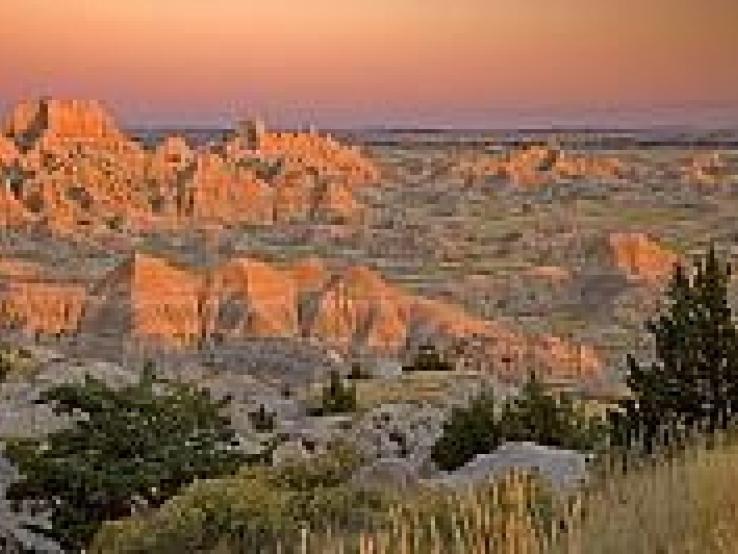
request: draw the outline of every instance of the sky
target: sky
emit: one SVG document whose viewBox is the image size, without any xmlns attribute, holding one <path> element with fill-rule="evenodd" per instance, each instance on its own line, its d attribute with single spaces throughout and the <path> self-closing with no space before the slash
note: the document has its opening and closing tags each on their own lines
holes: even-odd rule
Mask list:
<svg viewBox="0 0 738 554">
<path fill-rule="evenodd" d="M 322 127 L 395 126 L 510 127 L 561 125 L 645 126 L 666 125 L 738 126 L 738 0 L 61 0 L 0 0 L 0 109 L 4 110 L 20 99 L 44 95 L 101 99 L 125 126 L 172 124 L 222 125 L 248 114 L 258 114 L 274 125 L 294 126 L 313 122 Z"/>
</svg>

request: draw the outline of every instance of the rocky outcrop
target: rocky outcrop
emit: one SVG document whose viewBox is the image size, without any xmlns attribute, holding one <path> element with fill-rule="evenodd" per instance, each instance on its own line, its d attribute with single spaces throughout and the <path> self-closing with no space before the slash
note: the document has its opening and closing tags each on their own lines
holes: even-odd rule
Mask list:
<svg viewBox="0 0 738 554">
<path fill-rule="evenodd" d="M 475 318 L 458 307 L 441 301 L 414 296 L 386 282 L 377 272 L 358 265 L 333 273 L 326 270 L 319 261 L 312 258 L 283 269 L 250 258 L 237 258 L 209 270 L 179 267 L 166 260 L 138 253 L 88 288 L 78 284 L 45 282 L 32 275 L 32 267 L 8 264 L 6 284 L 0 303 L 5 320 L 33 333 L 82 332 L 162 346 L 198 348 L 205 341 L 217 342 L 254 338 L 311 339 L 342 354 L 364 352 L 386 356 L 401 356 L 406 350 L 427 340 L 451 347 L 460 363 L 473 358 L 479 369 L 514 381 L 534 369 L 546 377 L 580 379 L 600 376 L 601 362 L 593 350 L 549 336 L 523 334 L 499 323 Z"/>
<path fill-rule="evenodd" d="M 332 279 L 321 293 L 315 315 L 303 325 L 308 335 L 320 338 L 343 348 L 356 344 L 361 344 L 373 350 L 397 350 L 405 345 L 407 337 L 407 321 L 404 296 L 384 282 L 379 275 L 365 267 L 352 267 Z"/>
<path fill-rule="evenodd" d="M 305 221 L 352 222 L 360 215 L 361 207 L 354 197 L 354 187 L 375 181 L 378 177 L 376 167 L 356 150 L 316 133 L 263 133 L 256 150 L 239 136 L 211 143 L 194 150 L 180 136 L 167 137 L 150 152 L 123 134 L 99 102 L 91 101 L 42 99 L 20 103 L 12 110 L 3 129 L 0 142 L 0 165 L 18 164 L 21 170 L 14 194 L 21 210 L 11 209 L 13 216 L 0 220 L 2 226 L 18 227 L 26 222 L 19 215 L 24 210 L 32 213 L 39 224 L 54 233 L 73 237 L 93 233 L 97 236 L 114 235 L 120 231 L 146 232 L 159 229 L 180 229 L 194 225 L 271 224 L 281 222 Z M 11 200 L 0 199 L 6 205 Z"/>
<path fill-rule="evenodd" d="M 458 489 L 464 489 L 475 483 L 487 482 L 503 476 L 513 470 L 522 470 L 535 473 L 542 477 L 557 490 L 570 491 L 579 487 L 587 478 L 587 456 L 579 452 L 548 447 L 526 442 L 510 442 L 502 445 L 492 453 L 479 455 L 458 469 L 427 481 L 430 484 L 446 486 Z"/>
<path fill-rule="evenodd" d="M 363 157 L 357 149 L 344 147 L 329 136 L 322 136 L 315 132 L 305 133 L 272 133 L 266 132 L 260 142 L 259 154 L 267 158 L 283 158 L 287 164 L 309 168 L 316 175 L 325 177 L 334 174 L 342 174 L 350 185 L 365 184 L 375 182 L 379 177 L 377 168 L 370 162 Z"/>
<path fill-rule="evenodd" d="M 587 155 L 561 150 L 554 148 L 534 145 L 507 151 L 501 155 L 480 155 L 463 158 L 456 163 L 455 173 L 470 181 L 486 177 L 500 178 L 513 184 L 523 186 L 534 186 L 558 181 L 591 178 L 607 180 L 617 180 L 623 173 L 622 163 L 615 158 L 596 155 Z"/>
<path fill-rule="evenodd" d="M 5 183 L 0 183 L 0 227 L 5 228 L 9 227 L 18 228 L 22 227 L 32 220 L 32 216 L 23 204 L 17 197 L 7 182 Z"/>
<path fill-rule="evenodd" d="M 208 335 L 218 334 L 227 337 L 291 337 L 296 335 L 298 330 L 297 286 L 289 276 L 265 263 L 255 260 L 241 258 L 231 261 L 215 270 L 209 280 L 207 293 L 213 317 L 206 325 L 206 331 Z"/>
<path fill-rule="evenodd" d="M 471 365 L 486 371 L 491 371 L 505 379 L 515 380 L 533 370 L 546 377 L 579 380 L 598 376 L 601 371 L 601 361 L 595 351 L 583 345 L 573 344 L 550 335 L 530 335 L 516 331 L 496 322 L 476 318 L 463 311 L 460 307 L 437 301 L 414 297 L 410 302 L 410 318 L 413 336 L 450 338 L 451 346 L 462 360 L 467 359 Z"/>
<path fill-rule="evenodd" d="M 39 140 L 48 145 L 65 141 L 85 141 L 114 142 L 122 139 L 121 134 L 114 121 L 100 103 L 94 100 L 65 100 L 50 98 L 43 98 L 38 100 L 22 102 L 15 107 L 9 116 L 5 125 L 4 134 L 11 136 L 20 144 L 27 145 Z"/>
<path fill-rule="evenodd" d="M 597 376 L 601 370 L 601 362 L 593 350 L 584 346 L 574 345 L 552 336 L 531 336 L 514 331 L 498 323 L 473 317 L 459 307 L 443 302 L 410 295 L 385 283 L 378 274 L 364 267 L 354 267 L 333 278 L 321 293 L 314 316 L 303 323 L 306 334 L 328 342 L 339 348 L 345 348 L 358 344 L 375 352 L 396 353 L 411 345 L 429 340 L 449 342 L 461 358 L 472 357 L 477 361 L 484 360 L 481 368 L 515 380 L 532 369 L 550 377 L 579 379 Z"/>
<path fill-rule="evenodd" d="M 727 165 L 719 152 L 707 152 L 693 155 L 683 160 L 680 165 L 680 170 L 682 179 L 685 183 L 711 187 L 718 185 L 727 173 Z"/>
<path fill-rule="evenodd" d="M 102 279 L 93 290 L 83 328 L 88 332 L 94 332 L 168 345 L 195 346 L 201 341 L 204 333 L 203 322 L 205 307 L 203 280 L 196 272 L 177 267 L 165 260 L 136 252 L 131 258 Z"/>
<path fill-rule="evenodd" d="M 286 270 L 296 285 L 299 293 L 313 293 L 321 290 L 326 284 L 331 274 L 323 262 L 320 259 L 313 257 L 303 259 L 291 264 Z"/>
<path fill-rule="evenodd" d="M 0 294 L 0 311 L 5 319 L 5 324 L 14 327 L 20 328 L 33 333 L 55 334 L 76 332 L 86 300 L 86 290 L 82 287 L 71 285 L 47 283 L 10 283 Z"/>
<path fill-rule="evenodd" d="M 677 255 L 642 233 L 611 233 L 608 240 L 612 263 L 629 278 L 633 280 L 654 284 L 661 282 L 671 274 L 674 266 L 679 260 Z"/>
</svg>

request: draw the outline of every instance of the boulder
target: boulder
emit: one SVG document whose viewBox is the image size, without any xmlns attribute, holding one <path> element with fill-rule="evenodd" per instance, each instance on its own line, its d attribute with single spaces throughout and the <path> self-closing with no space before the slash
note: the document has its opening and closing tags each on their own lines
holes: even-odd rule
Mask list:
<svg viewBox="0 0 738 554">
<path fill-rule="evenodd" d="M 474 484 L 500 478 L 513 469 L 537 473 L 558 490 L 572 490 L 584 483 L 587 477 L 587 455 L 579 452 L 548 447 L 528 442 L 507 442 L 490 454 L 480 454 L 463 466 L 451 472 L 443 472 L 428 481 L 429 484 L 462 489 Z"/>
<path fill-rule="evenodd" d="M 416 488 L 420 482 L 417 468 L 407 460 L 402 458 L 381 458 L 361 467 L 352 478 L 352 483 L 360 488 L 367 490 L 373 489 L 399 491 Z"/>
</svg>

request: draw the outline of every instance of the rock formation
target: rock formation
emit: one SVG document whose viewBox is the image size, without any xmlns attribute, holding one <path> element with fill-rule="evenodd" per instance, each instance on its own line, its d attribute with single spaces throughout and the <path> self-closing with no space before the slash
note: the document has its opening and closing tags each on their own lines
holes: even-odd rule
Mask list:
<svg viewBox="0 0 738 554">
<path fill-rule="evenodd" d="M 20 283 L 12 282 L 4 285 L 0 291 L 0 311 L 3 315 L 5 325 L 12 328 L 20 328 L 28 332 L 44 334 L 75 333 L 78 329 L 78 325 L 86 302 L 86 291 L 84 287 L 72 285 L 40 282 Z"/>
<path fill-rule="evenodd" d="M 213 318 L 206 325 L 206 333 L 211 336 L 216 333 L 226 337 L 288 337 L 295 336 L 298 330 L 297 288 L 295 282 L 287 274 L 260 261 L 240 258 L 231 261 L 216 269 L 209 281 L 207 292 Z"/>
<path fill-rule="evenodd" d="M 0 183 L 0 228 L 6 228 L 10 227 L 17 228 L 21 227 L 31 220 L 31 216 L 22 202 L 18 200 L 7 180 L 5 183 Z"/>
<path fill-rule="evenodd" d="M 323 262 L 319 259 L 314 257 L 310 257 L 298 261 L 292 264 L 288 269 L 291 278 L 296 284 L 299 293 L 313 293 L 321 290 L 325 285 L 330 277 L 330 273 Z"/>
<path fill-rule="evenodd" d="M 611 233 L 608 239 L 609 246 L 613 264 L 629 278 L 635 280 L 653 284 L 661 282 L 671 274 L 674 266 L 678 261 L 677 255 L 649 238 L 644 233 Z"/>
<path fill-rule="evenodd" d="M 454 347 L 461 358 L 476 357 L 479 368 L 509 379 L 518 379 L 532 368 L 551 378 L 577 378 L 599 376 L 600 362 L 593 350 L 549 336 L 529 336 L 496 322 L 477 319 L 458 307 L 441 301 L 415 296 L 387 283 L 378 273 L 360 265 L 331 273 L 316 259 L 302 261 L 283 269 L 250 258 L 236 258 L 207 271 L 177 266 L 163 259 L 138 253 L 89 287 L 77 284 L 47 283 L 37 277 L 36 268 L 10 261 L 0 265 L 5 285 L 0 296 L 1 320 L 33 333 L 81 332 L 161 346 L 198 348 L 204 341 L 219 342 L 259 337 L 300 339 L 306 337 L 344 353 L 359 351 L 393 356 L 400 355 L 413 345 L 429 340 Z"/>
<path fill-rule="evenodd" d="M 49 98 L 43 98 L 38 100 L 22 102 L 15 107 L 9 116 L 3 130 L 4 134 L 12 137 L 18 142 L 25 146 L 38 140 L 47 145 L 68 141 L 102 142 L 113 143 L 120 140 L 122 136 L 114 121 L 98 101 L 90 100 L 64 100 Z"/>
<path fill-rule="evenodd" d="M 623 169 L 621 162 L 614 158 L 595 155 L 585 155 L 553 148 L 534 145 L 507 151 L 500 155 L 479 155 L 461 158 L 456 164 L 455 173 L 470 181 L 486 177 L 496 177 L 521 186 L 533 186 L 557 181 L 590 178 L 609 180 L 616 180 L 621 176 Z"/>
<path fill-rule="evenodd" d="M 257 148 L 240 135 L 193 150 L 182 137 L 167 137 L 150 152 L 121 132 L 110 115 L 95 101 L 45 99 L 20 103 L 12 110 L 0 136 L 0 165 L 18 164 L 18 182 L 14 183 L 15 202 L 3 191 L 0 201 L 8 214 L 0 217 L 3 227 L 25 225 L 29 219 L 24 213 L 31 212 L 34 223 L 54 233 L 72 237 L 80 235 L 106 236 L 124 230 L 139 232 L 214 224 L 270 224 L 282 221 L 308 221 L 351 222 L 360 214 L 361 207 L 354 198 L 353 188 L 376 180 L 378 176 L 375 166 L 357 151 L 316 133 L 273 133 L 261 130 Z"/>
<path fill-rule="evenodd" d="M 26 261 L 6 258 L 0 260 L 0 312 L 3 326 L 23 330 L 31 334 L 47 334 L 76 333 L 87 299 L 86 289 L 83 285 L 66 282 L 49 278 L 43 267 Z"/>
<path fill-rule="evenodd" d="M 130 337 L 135 340 L 185 346 L 196 346 L 202 338 L 204 306 L 202 277 L 193 271 L 177 267 L 162 259 L 136 252 L 131 258 L 103 278 L 93 289 L 85 318 L 81 327 L 88 332 L 101 332 L 110 336 Z"/>
<path fill-rule="evenodd" d="M 0 134 L 0 166 L 9 166 L 15 162 L 18 158 L 19 154 L 14 142 L 6 138 Z"/>
<path fill-rule="evenodd" d="M 407 318 L 405 313 L 404 298 L 400 293 L 388 285 L 374 272 L 364 267 L 353 267 L 334 277 L 322 291 L 315 313 L 310 321 L 306 322 L 306 331 L 308 335 L 317 337 L 334 345 L 345 348 L 355 344 L 361 344 L 371 349 L 396 351 L 405 344 L 407 336 Z"/>
</svg>

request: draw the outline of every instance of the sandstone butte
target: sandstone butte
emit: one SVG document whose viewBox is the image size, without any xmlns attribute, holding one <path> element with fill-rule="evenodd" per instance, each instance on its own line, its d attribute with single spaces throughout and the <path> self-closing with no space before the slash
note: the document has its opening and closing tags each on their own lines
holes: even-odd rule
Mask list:
<svg viewBox="0 0 738 554">
<path fill-rule="evenodd" d="M 470 181 L 485 177 L 498 177 L 520 186 L 534 186 L 549 183 L 553 180 L 591 178 L 598 178 L 606 180 L 614 180 L 620 178 L 624 171 L 622 163 L 617 158 L 594 155 L 577 154 L 550 147 L 532 145 L 509 151 L 499 155 L 489 155 L 485 154 L 459 158 L 454 172 Z"/>
<path fill-rule="evenodd" d="M 673 252 L 641 233 L 611 233 L 608 238 L 608 242 L 613 264 L 629 278 L 633 280 L 653 284 L 661 283 L 671 275 L 675 264 L 679 262 L 679 257 Z"/>
<path fill-rule="evenodd" d="M 377 168 L 357 150 L 317 133 L 276 133 L 260 129 L 255 137 L 245 137 L 241 130 L 229 138 L 193 150 L 182 137 L 168 137 L 150 151 L 124 134 L 98 101 L 43 99 L 19 103 L 7 117 L 0 134 L 0 167 L 15 168 L 15 182 L 0 183 L 0 226 L 42 226 L 59 235 L 115 233 L 121 227 L 136 231 L 206 224 L 267 224 L 289 220 L 323 220 L 343 223 L 360 216 L 361 207 L 354 198 L 353 189 L 378 180 Z"/>
<path fill-rule="evenodd" d="M 0 314 L 4 323 L 35 334 L 90 333 L 171 348 L 196 348 L 204 341 L 218 342 L 255 337 L 278 337 L 313 340 L 341 351 L 359 349 L 387 355 L 401 355 L 405 348 L 428 339 L 457 345 L 462 356 L 480 356 L 487 365 L 483 367 L 507 379 L 523 377 L 532 366 L 551 378 L 583 378 L 600 376 L 601 364 L 595 352 L 588 347 L 571 344 L 552 336 L 528 336 L 496 322 L 477 319 L 456 306 L 441 301 L 411 295 L 384 281 L 377 272 L 361 266 L 329 272 L 318 259 L 309 259 L 279 268 L 251 258 L 236 258 L 208 270 L 179 267 L 166 260 L 137 252 L 119 267 L 90 284 L 52 282 L 43 278 L 43 271 L 9 259 L 1 262 Z"/>
</svg>

